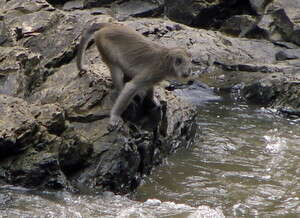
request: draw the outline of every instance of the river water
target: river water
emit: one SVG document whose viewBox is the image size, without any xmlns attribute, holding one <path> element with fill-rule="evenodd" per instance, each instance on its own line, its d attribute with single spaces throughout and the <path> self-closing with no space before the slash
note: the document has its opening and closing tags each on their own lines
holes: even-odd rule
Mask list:
<svg viewBox="0 0 300 218">
<path fill-rule="evenodd" d="M 273 216 L 286 217 L 300 217 L 300 120 L 289 120 L 278 115 L 273 111 L 241 103 L 228 101 L 209 103 L 201 107 L 197 122 L 201 129 L 201 137 L 196 140 L 195 147 L 190 151 L 180 152 L 168 158 L 162 166 L 156 168 L 150 177 L 146 178 L 132 198 L 105 193 L 100 196 L 75 195 L 67 192 L 40 192 L 14 187 L 0 187 L 0 217 L 27 217 L 139 217 L 222 217 L 226 216 L 267 217 Z"/>
</svg>

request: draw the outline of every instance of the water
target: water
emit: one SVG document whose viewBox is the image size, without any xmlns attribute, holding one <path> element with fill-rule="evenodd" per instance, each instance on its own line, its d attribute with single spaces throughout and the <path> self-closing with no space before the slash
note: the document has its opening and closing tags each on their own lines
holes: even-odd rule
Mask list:
<svg viewBox="0 0 300 218">
<path fill-rule="evenodd" d="M 173 201 L 177 203 L 184 203 L 192 206 L 207 205 L 214 208 L 219 207 L 226 216 L 267 216 L 274 215 L 290 217 L 300 217 L 300 125 L 299 121 L 288 120 L 277 115 L 273 112 L 262 108 L 258 108 L 240 103 L 224 103 L 216 102 L 201 108 L 197 123 L 202 127 L 203 139 L 191 152 L 177 154 L 171 157 L 163 167 L 156 169 L 152 176 L 139 190 L 137 199 L 142 201 L 148 198 L 156 198 L 167 201 Z"/>
<path fill-rule="evenodd" d="M 0 217 L 20 217 L 24 218 L 31 217 L 176 217 L 201 217 L 248 216 L 267 217 L 271 216 L 288 217 L 300 217 L 300 121 L 282 118 L 274 112 L 241 103 L 227 101 L 211 103 L 201 107 L 197 123 L 201 126 L 202 134 L 192 151 L 178 153 L 167 159 L 163 165 L 155 169 L 150 177 L 146 178 L 143 185 L 141 185 L 134 197 L 130 198 L 106 193 L 100 196 L 75 195 L 67 192 L 38 192 L 15 187 L 0 187 Z"/>
</svg>

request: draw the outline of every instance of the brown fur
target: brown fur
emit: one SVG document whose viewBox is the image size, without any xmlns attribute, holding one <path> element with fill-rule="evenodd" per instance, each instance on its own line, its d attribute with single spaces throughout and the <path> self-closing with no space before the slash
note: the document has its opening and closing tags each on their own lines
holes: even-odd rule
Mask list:
<svg viewBox="0 0 300 218">
<path fill-rule="evenodd" d="M 78 68 L 81 72 L 86 70 L 82 66 L 83 55 L 87 45 L 94 35 L 95 42 L 104 62 L 109 67 L 114 85 L 119 93 L 119 95 L 110 113 L 110 124 L 112 128 L 120 125 L 121 120 L 120 116 L 127 107 L 131 100 L 139 91 L 147 91 L 146 97 L 153 98 L 153 86 L 164 79 L 170 77 L 187 77 L 190 72 L 191 55 L 185 49 L 177 48 L 169 48 L 155 43 L 150 40 L 129 27 L 116 24 L 100 23 L 102 24 L 94 24 L 87 29 L 83 35 L 78 49 L 77 64 Z M 124 85 L 124 75 L 131 80 Z"/>
</svg>

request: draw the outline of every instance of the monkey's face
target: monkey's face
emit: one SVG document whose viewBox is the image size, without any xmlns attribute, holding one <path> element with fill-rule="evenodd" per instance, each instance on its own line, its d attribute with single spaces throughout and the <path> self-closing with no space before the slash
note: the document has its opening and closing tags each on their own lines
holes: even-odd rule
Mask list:
<svg viewBox="0 0 300 218">
<path fill-rule="evenodd" d="M 174 52 L 173 61 L 173 67 L 175 74 L 176 77 L 182 78 L 186 78 L 190 76 L 191 70 L 191 56 L 189 52 L 188 52 L 184 49 L 177 49 L 172 52 Z"/>
</svg>

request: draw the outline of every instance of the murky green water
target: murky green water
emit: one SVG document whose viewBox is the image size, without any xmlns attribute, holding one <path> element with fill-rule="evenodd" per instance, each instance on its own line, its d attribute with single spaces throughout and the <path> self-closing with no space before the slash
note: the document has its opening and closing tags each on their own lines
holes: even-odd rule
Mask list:
<svg viewBox="0 0 300 218">
<path fill-rule="evenodd" d="M 192 151 L 179 153 L 167 159 L 163 166 L 158 167 L 139 189 L 134 199 L 114 195 L 107 193 L 102 196 L 73 195 L 65 192 L 53 193 L 34 193 L 27 190 L 11 188 L 0 188 L 0 217 L 188 217 L 202 217 L 198 214 L 205 214 L 211 217 L 233 216 L 237 217 L 245 216 L 267 217 L 271 216 L 288 217 L 300 217 L 300 121 L 287 120 L 269 111 L 238 103 L 215 102 L 202 106 L 197 122 L 201 126 L 203 135 Z"/>
</svg>

